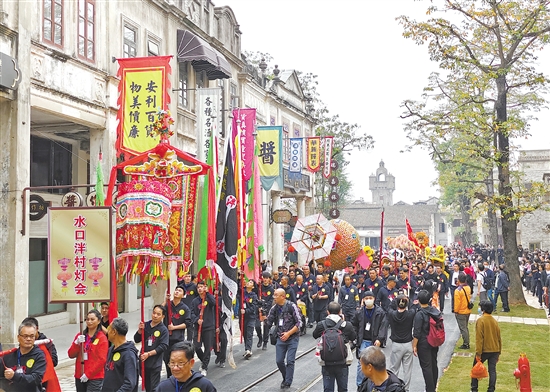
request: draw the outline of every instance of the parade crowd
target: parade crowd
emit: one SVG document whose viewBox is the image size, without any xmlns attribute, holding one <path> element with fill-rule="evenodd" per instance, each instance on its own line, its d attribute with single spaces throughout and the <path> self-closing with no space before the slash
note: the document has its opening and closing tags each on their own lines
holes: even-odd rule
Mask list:
<svg viewBox="0 0 550 392">
<path fill-rule="evenodd" d="M 252 356 L 255 332 L 257 349 L 267 351 L 270 344 L 275 346 L 275 362 L 282 376 L 281 389 L 289 389 L 293 382 L 295 361 L 299 338 L 310 329 L 314 338 L 319 339 L 316 355 L 321 366 L 324 391 L 347 391 L 349 367 L 357 358 L 357 390 L 363 392 L 379 391 L 409 392 L 414 357 L 418 358 L 427 392 L 435 392 L 438 378 L 437 356 L 440 343 L 436 343 L 433 324 L 442 324 L 443 312 L 453 313 L 462 337 L 461 349 L 470 349 L 468 323 L 476 296 L 480 299 L 476 326 L 474 366 L 478 361 L 486 362 L 489 374 L 488 392 L 494 392 L 497 378 L 496 367 L 502 347 L 499 327 L 492 315 L 500 301 L 501 312 L 509 312 L 508 296 L 510 279 L 501 250 L 479 245 L 468 250 L 456 244 L 445 248 L 443 257 L 422 257 L 413 252 L 404 252 L 401 258 L 376 255 L 367 269 L 356 265 L 333 272 L 329 263 L 312 263 L 302 266 L 287 263 L 275 270 L 268 261 L 263 263 L 261 281 L 249 280 L 239 286 L 234 312 L 238 318 L 245 347 L 243 359 L 248 360 Z M 228 361 L 228 337 L 223 327 L 226 315 L 222 312 L 221 296 L 209 292 L 206 284 L 187 273 L 164 303 L 155 305 L 149 321 L 141 322 L 130 342 L 128 323 L 120 317 L 109 322 L 109 303 L 102 303 L 99 309 L 91 309 L 86 316 L 86 329 L 74 337 L 67 354 L 75 360 L 75 385 L 78 392 L 137 392 L 140 376 L 147 392 L 196 391 L 208 392 L 217 390 L 207 378 L 213 351 L 216 366 L 223 368 Z M 4 371 L 0 375 L 0 388 L 6 391 L 35 392 L 60 390 L 54 370 L 58 359 L 55 345 L 40 332 L 37 319 L 30 317 L 20 323 L 17 339 L 20 346 L 1 356 Z M 550 284 L 550 254 L 542 251 L 527 252 L 520 247 L 518 251 L 518 266 L 525 289 L 537 298 L 541 308 L 548 308 L 548 288 Z M 382 349 L 391 339 L 391 353 L 387 360 Z M 471 378 L 471 391 L 478 391 L 477 379 Z M 200 362 L 200 370 L 194 372 L 195 356 Z M 167 379 L 161 380 L 162 365 L 166 368 Z M 445 309 L 445 299 L 450 297 L 450 309 Z M 134 344 L 141 343 L 141 352 Z"/>
</svg>

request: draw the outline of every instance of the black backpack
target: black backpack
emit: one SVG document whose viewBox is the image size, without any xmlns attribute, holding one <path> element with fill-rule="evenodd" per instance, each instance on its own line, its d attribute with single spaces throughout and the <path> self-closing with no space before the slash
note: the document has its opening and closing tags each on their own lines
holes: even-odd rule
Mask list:
<svg viewBox="0 0 550 392">
<path fill-rule="evenodd" d="M 491 277 L 487 276 L 487 273 L 485 272 L 482 274 L 483 278 L 483 283 L 482 285 L 485 290 L 489 290 L 493 288 L 493 280 Z"/>
<path fill-rule="evenodd" d="M 322 343 L 320 354 L 321 359 L 328 365 L 335 364 L 343 364 L 346 362 L 347 352 L 347 348 L 344 340 L 344 336 L 340 328 L 344 320 L 340 320 L 334 327 L 327 328 L 325 320 L 324 325 L 325 329 L 321 337 Z"/>
</svg>

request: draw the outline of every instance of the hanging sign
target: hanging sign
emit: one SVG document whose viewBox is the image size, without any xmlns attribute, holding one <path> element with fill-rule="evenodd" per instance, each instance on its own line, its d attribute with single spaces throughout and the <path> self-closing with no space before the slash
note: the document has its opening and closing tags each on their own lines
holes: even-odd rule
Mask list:
<svg viewBox="0 0 550 392">
<path fill-rule="evenodd" d="M 331 174 L 332 151 L 333 145 L 333 137 L 331 136 L 329 137 L 325 137 L 324 141 L 325 145 L 324 154 L 324 162 L 323 175 L 326 179 L 330 178 Z"/>
<path fill-rule="evenodd" d="M 89 207 L 73 208 L 51 207 L 48 210 L 49 219 L 48 240 L 48 297 L 50 303 L 61 303 L 76 302 L 83 303 L 107 301 L 111 301 L 111 241 L 112 215 L 110 207 Z"/>
<path fill-rule="evenodd" d="M 302 158 L 303 152 L 302 154 L 303 138 L 290 138 L 290 159 L 289 166 L 290 176 L 295 178 L 301 176 L 302 162 Z"/>
<path fill-rule="evenodd" d="M 321 138 L 319 137 L 308 137 L 307 140 L 307 167 L 309 171 L 313 172 L 317 172 L 320 170 Z"/>
</svg>

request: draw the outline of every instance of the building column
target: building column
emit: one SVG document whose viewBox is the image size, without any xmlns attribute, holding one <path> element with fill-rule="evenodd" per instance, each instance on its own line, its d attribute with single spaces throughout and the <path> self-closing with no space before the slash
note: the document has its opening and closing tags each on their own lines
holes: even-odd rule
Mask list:
<svg viewBox="0 0 550 392">
<path fill-rule="evenodd" d="M 5 350 L 15 346 L 19 323 L 28 315 L 29 236 L 28 201 L 29 193 L 27 192 L 27 207 L 26 216 L 23 215 L 22 189 L 30 185 L 30 90 L 31 61 L 30 46 L 31 38 L 29 28 L 32 24 L 30 19 L 33 14 L 31 2 L 18 2 L 18 36 L 11 36 L 13 52 L 7 54 L 17 60 L 22 77 L 17 91 L 0 97 L 0 117 L 2 121 L 0 136 L 0 148 L 2 152 L 0 163 L 0 255 L 0 312 L 0 340 Z M 22 219 L 26 220 L 26 233 L 22 235 Z"/>
<path fill-rule="evenodd" d="M 281 225 L 274 223 L 271 224 L 272 234 L 272 262 L 273 270 L 275 270 L 284 263 L 283 240 L 281 228 Z M 281 208 L 281 192 L 275 191 L 271 191 L 272 212 Z"/>
</svg>

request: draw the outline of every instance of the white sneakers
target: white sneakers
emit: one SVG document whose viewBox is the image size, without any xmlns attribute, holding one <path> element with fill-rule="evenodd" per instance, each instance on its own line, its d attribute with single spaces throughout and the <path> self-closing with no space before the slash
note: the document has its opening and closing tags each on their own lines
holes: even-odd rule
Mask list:
<svg viewBox="0 0 550 392">
<path fill-rule="evenodd" d="M 244 356 L 245 359 L 249 359 L 252 355 L 252 354 L 250 350 L 246 350 L 243 356 Z"/>
<path fill-rule="evenodd" d="M 206 369 L 202 369 L 201 367 L 200 373 L 204 376 L 206 377 L 207 375 L 207 371 Z"/>
</svg>

